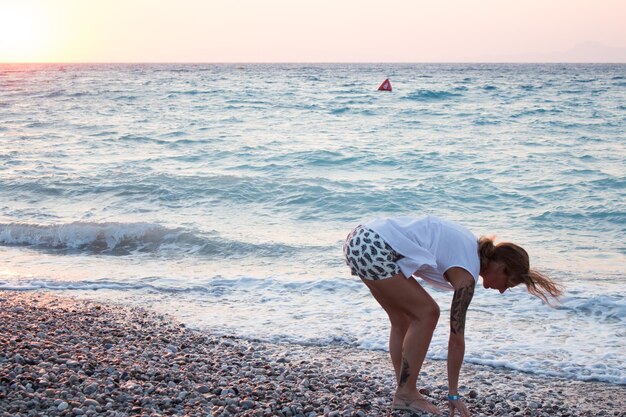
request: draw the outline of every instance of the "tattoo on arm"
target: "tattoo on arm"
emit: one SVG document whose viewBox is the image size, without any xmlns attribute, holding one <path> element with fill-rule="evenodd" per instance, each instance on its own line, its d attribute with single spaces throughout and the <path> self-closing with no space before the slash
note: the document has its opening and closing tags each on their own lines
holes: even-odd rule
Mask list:
<svg viewBox="0 0 626 417">
<path fill-rule="evenodd" d="M 403 386 L 406 382 L 409 376 L 409 365 L 408 361 L 405 356 L 404 358 L 403 356 L 401 366 L 399 386 Z"/>
<path fill-rule="evenodd" d="M 462 334 L 464 331 L 466 317 L 466 313 L 474 293 L 474 283 L 471 285 L 457 289 L 454 293 L 450 314 L 450 322 L 451 332 L 455 334 Z"/>
</svg>

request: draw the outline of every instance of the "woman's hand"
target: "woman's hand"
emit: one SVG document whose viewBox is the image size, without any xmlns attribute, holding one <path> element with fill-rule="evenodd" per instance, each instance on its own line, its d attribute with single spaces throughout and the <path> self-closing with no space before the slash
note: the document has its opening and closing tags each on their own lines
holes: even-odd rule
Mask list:
<svg viewBox="0 0 626 417">
<path fill-rule="evenodd" d="M 455 415 L 455 410 L 458 410 L 461 417 L 471 417 L 471 415 L 468 409 L 464 403 L 463 402 L 461 398 L 460 398 L 453 400 L 449 400 L 449 406 L 450 412 L 449 416 L 452 417 Z"/>
</svg>

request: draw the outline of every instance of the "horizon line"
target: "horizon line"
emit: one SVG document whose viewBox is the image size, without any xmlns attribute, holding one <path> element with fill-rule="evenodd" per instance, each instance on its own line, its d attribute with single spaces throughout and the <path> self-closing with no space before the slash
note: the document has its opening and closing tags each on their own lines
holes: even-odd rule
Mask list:
<svg viewBox="0 0 626 417">
<path fill-rule="evenodd" d="M 351 64 L 366 64 L 370 65 L 375 64 L 522 64 L 554 64 L 558 65 L 569 64 L 609 64 L 614 65 L 626 64 L 626 62 L 616 61 L 32 61 L 0 61 L 0 65 L 95 65 L 99 64 L 120 65 L 172 65 L 176 64 L 191 65 L 222 65 L 288 64 L 301 65 L 305 64 L 324 65 Z"/>
</svg>

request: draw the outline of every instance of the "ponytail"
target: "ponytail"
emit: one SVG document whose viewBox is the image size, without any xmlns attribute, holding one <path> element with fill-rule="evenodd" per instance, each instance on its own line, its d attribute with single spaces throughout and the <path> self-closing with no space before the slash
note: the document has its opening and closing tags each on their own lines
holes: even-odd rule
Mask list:
<svg viewBox="0 0 626 417">
<path fill-rule="evenodd" d="M 563 291 L 562 286 L 554 281 L 546 275 L 536 270 L 530 268 L 529 257 L 527 252 L 521 247 L 512 243 L 504 242 L 494 245 L 494 237 L 489 237 L 481 236 L 478 241 L 478 254 L 480 261 L 481 270 L 486 269 L 489 262 L 494 261 L 500 262 L 505 265 L 508 276 L 508 286 L 513 287 L 523 283 L 525 284 L 529 293 L 536 296 L 549 305 L 553 306 L 552 300 L 558 302 L 558 297 L 562 295 Z"/>
<path fill-rule="evenodd" d="M 562 295 L 563 291 L 562 286 L 561 286 L 544 274 L 531 268 L 527 274 L 521 276 L 522 282 L 524 282 L 527 288 L 528 292 L 536 296 L 542 300 L 548 305 L 553 306 L 552 300 L 557 302 L 559 301 L 558 297 Z"/>
</svg>

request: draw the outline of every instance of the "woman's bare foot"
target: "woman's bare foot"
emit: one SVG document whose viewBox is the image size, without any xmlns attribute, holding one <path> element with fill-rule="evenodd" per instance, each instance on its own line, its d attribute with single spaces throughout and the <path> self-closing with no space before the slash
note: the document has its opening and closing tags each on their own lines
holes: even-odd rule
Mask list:
<svg viewBox="0 0 626 417">
<path fill-rule="evenodd" d="M 393 401 L 392 405 L 392 409 L 397 410 L 401 410 L 415 412 L 426 412 L 437 415 L 441 415 L 442 414 L 441 410 L 420 394 L 416 392 L 415 394 L 410 397 L 405 397 L 401 395 L 396 394 Z"/>
</svg>

